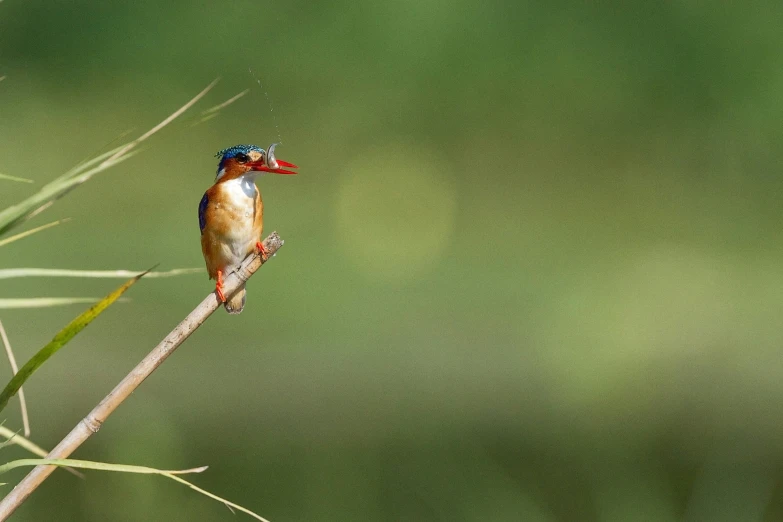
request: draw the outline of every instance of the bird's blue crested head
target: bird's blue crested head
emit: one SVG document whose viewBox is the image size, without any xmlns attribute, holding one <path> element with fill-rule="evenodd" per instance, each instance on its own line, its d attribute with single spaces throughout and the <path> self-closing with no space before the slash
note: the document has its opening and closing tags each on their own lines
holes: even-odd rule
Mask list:
<svg viewBox="0 0 783 522">
<path fill-rule="evenodd" d="M 294 164 L 278 159 L 274 156 L 274 151 L 277 144 L 271 144 L 267 150 L 254 145 L 237 145 L 220 151 L 215 155 L 221 157 L 216 175 L 215 184 L 235 179 L 250 173 L 253 177 L 260 173 L 291 174 L 296 174 L 296 172 L 288 169 L 297 168 Z"/>
<path fill-rule="evenodd" d="M 257 152 L 263 155 L 265 154 L 265 150 L 255 145 L 236 145 L 222 150 L 216 153 L 215 157 L 221 157 L 218 167 L 218 173 L 225 167 L 226 161 L 230 159 L 244 156 L 246 162 L 246 157 L 253 151 Z"/>
</svg>

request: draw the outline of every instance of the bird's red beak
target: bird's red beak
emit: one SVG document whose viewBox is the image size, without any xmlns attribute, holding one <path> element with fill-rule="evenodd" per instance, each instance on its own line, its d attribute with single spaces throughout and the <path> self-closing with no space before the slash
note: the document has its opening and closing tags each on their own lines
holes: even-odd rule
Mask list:
<svg viewBox="0 0 783 522">
<path fill-rule="evenodd" d="M 280 168 L 280 167 L 295 168 L 299 168 L 295 165 L 286 161 L 275 159 L 274 150 L 277 144 L 270 145 L 266 155 L 265 160 L 262 160 L 246 163 L 252 170 L 280 174 L 287 174 L 292 175 L 298 173 L 293 171 Z"/>
<path fill-rule="evenodd" d="M 268 172 L 278 174 L 297 174 L 297 172 L 280 168 L 278 167 L 298 168 L 297 166 L 291 163 L 280 160 L 276 160 L 277 169 L 270 166 L 268 166 L 262 161 L 250 162 L 246 164 L 253 170 L 257 171 Z"/>
</svg>

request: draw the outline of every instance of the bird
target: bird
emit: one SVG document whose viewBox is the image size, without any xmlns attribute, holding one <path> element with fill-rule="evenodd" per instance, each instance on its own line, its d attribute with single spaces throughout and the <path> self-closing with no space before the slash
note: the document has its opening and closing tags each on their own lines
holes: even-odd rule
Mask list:
<svg viewBox="0 0 783 522">
<path fill-rule="evenodd" d="M 276 159 L 274 151 L 277 144 L 271 144 L 267 150 L 254 145 L 238 145 L 221 150 L 214 157 L 220 157 L 214 184 L 204 193 L 199 205 L 198 214 L 201 236 L 201 246 L 209 278 L 216 280 L 215 293 L 229 314 L 241 314 L 246 302 L 246 290 L 244 285 L 228 300 L 223 292 L 224 277 L 240 264 L 247 255 L 255 251 L 266 261 L 267 255 L 261 242 L 263 227 L 263 202 L 255 181 L 257 176 L 266 172 L 278 174 L 297 174 L 289 169 L 298 167 L 291 163 Z"/>
</svg>

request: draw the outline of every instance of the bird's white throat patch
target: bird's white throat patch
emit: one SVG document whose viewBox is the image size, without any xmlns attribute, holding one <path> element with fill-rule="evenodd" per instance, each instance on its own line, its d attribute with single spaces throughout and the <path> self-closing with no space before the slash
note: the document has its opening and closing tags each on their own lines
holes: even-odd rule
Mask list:
<svg viewBox="0 0 783 522">
<path fill-rule="evenodd" d="M 239 206 L 247 204 L 247 198 L 254 202 L 256 191 L 255 180 L 257 173 L 253 172 L 225 182 L 221 185 L 228 199 Z"/>
</svg>

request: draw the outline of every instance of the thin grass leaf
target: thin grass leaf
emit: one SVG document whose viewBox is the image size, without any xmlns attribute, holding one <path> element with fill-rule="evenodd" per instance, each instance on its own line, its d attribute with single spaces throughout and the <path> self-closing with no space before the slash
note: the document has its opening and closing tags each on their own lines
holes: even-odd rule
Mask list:
<svg viewBox="0 0 783 522">
<path fill-rule="evenodd" d="M 1 444 L 4 446 L 8 444 L 15 444 L 38 456 L 45 457 L 48 453 L 47 451 L 28 439 L 20 435 L 16 432 L 4 426 L 0 426 L 0 434 L 7 439 Z"/>
<path fill-rule="evenodd" d="M 86 168 L 85 166 L 89 163 L 102 161 L 109 157 L 126 145 L 125 143 L 116 147 L 107 152 L 101 153 L 96 157 L 95 154 L 118 141 L 124 138 L 133 132 L 134 129 L 130 129 L 121 133 L 111 140 L 107 142 L 93 153 L 85 157 L 72 168 L 57 179 L 68 177 L 78 171 L 78 170 Z"/>
<path fill-rule="evenodd" d="M 27 183 L 34 183 L 34 181 L 26 178 L 24 178 L 8 175 L 1 173 L 0 174 L 0 179 L 11 181 Z"/>
<path fill-rule="evenodd" d="M 11 229 L 50 206 L 55 201 L 69 192 L 96 174 L 128 158 L 122 158 L 102 167 L 97 167 L 78 176 L 45 185 L 36 193 L 19 203 L 8 207 L 0 212 L 0 236 L 5 234 Z"/>
<path fill-rule="evenodd" d="M 141 466 L 114 464 L 72 459 L 19 459 L 0 466 L 0 474 L 4 473 L 17 467 L 42 465 L 67 466 L 75 468 L 89 469 L 130 473 L 155 474 L 177 481 L 206 496 L 222 503 L 230 509 L 235 509 L 249 515 L 262 522 L 269 522 L 268 520 L 250 510 L 211 493 L 178 476 L 179 474 L 200 473 L 206 470 L 207 466 L 185 470 L 171 470 L 167 471 Z"/>
<path fill-rule="evenodd" d="M 129 151 L 120 156 L 116 156 L 117 152 L 111 157 L 105 160 L 98 165 L 90 169 L 82 168 L 78 168 L 70 174 L 67 180 L 70 184 L 77 186 L 93 177 L 95 175 L 132 157 L 141 151 Z"/>
<path fill-rule="evenodd" d="M 58 269 L 32 268 L 15 268 L 11 269 L 0 269 L 0 279 L 7 279 L 27 277 L 64 277 L 87 278 L 127 278 L 139 273 L 139 271 L 123 270 L 80 270 Z M 163 278 L 200 273 L 206 272 L 203 268 L 180 268 L 162 272 L 149 272 L 144 278 Z"/>
<path fill-rule="evenodd" d="M 220 112 L 220 110 L 228 106 L 244 96 L 251 90 L 247 89 L 219 104 L 209 108 L 201 112 L 201 118 L 197 118 L 195 122 L 190 125 L 191 128 L 206 122 L 218 116 Z"/>
<path fill-rule="evenodd" d="M 60 467 L 68 466 L 75 468 L 143 474 L 174 475 L 194 473 L 200 473 L 209 468 L 205 466 L 183 470 L 161 470 L 144 466 L 117 464 L 113 464 L 100 462 L 75 459 L 20 459 L 0 465 L 0 474 L 4 474 L 12 469 L 25 466 L 52 465 Z"/>
<path fill-rule="evenodd" d="M 110 162 L 105 162 L 96 168 L 72 178 L 65 182 L 61 183 L 61 187 L 55 196 L 45 203 L 22 216 L 18 222 L 14 222 L 14 225 L 26 220 L 31 219 L 51 206 L 58 200 L 63 197 L 82 184 L 90 179 L 95 175 L 121 162 L 126 160 L 135 155 L 139 151 L 134 151 L 122 157 L 115 159 Z M 0 229 L 0 234 L 4 233 Z"/>
<path fill-rule="evenodd" d="M 147 139 L 170 123 L 186 111 L 210 91 L 218 82 L 221 78 L 216 78 L 203 90 L 188 102 L 157 125 L 110 157 L 108 161 L 118 158 L 124 155 L 129 151 L 140 143 Z"/>
<path fill-rule="evenodd" d="M 0 443 L 0 449 L 11 444 L 17 445 L 30 452 L 43 458 L 47 456 L 49 452 L 28 439 L 22 436 L 10 429 L 0 424 L 0 435 L 6 437 L 6 440 Z M 86 479 L 85 475 L 78 471 L 70 467 L 63 468 L 70 473 L 82 479 Z"/>
<path fill-rule="evenodd" d="M 65 180 L 85 171 L 89 168 L 94 166 L 104 161 L 126 146 L 128 144 L 123 144 L 88 160 L 83 160 L 57 178 L 56 178 L 47 185 L 54 185 L 61 181 Z"/>
<path fill-rule="evenodd" d="M 10 440 L 3 441 L 5 442 L 0 443 L 0 449 L 10 444 Z M 0 422 L 0 428 L 3 428 L 5 423 L 5 420 L 1 421 Z M 12 430 L 7 430 L 10 431 Z"/>
<path fill-rule="evenodd" d="M 47 229 L 65 222 L 70 221 L 70 218 L 65 218 L 60 220 L 49 223 L 18 234 L 12 236 L 2 240 L 0 240 L 0 247 L 4 246 L 13 242 L 19 240 L 36 233 Z"/>
<path fill-rule="evenodd" d="M 11 397 L 15 395 L 24 382 L 46 361 L 113 303 L 126 291 L 148 272 L 143 272 L 125 283 L 89 309 L 80 315 L 55 335 L 53 339 L 33 356 L 10 381 L 0 395 L 0 412 L 4 409 Z"/>
<path fill-rule="evenodd" d="M 4 346 L 13 374 L 18 373 L 18 368 L 14 354 L 8 337 L 1 320 L 0 323 L 0 338 Z M 23 424 L 24 436 L 29 437 L 31 433 L 28 414 L 24 392 L 22 387 L 20 387 L 18 392 L 20 403 L 21 412 Z"/>
<path fill-rule="evenodd" d="M 65 298 L 49 297 L 41 297 L 39 298 L 0 298 L 0 309 L 22 309 L 45 308 L 59 306 L 63 306 L 75 304 L 89 304 L 98 302 L 102 298 L 84 297 L 69 297 Z M 124 299 L 119 300 L 124 302 Z"/>
<path fill-rule="evenodd" d="M 95 175 L 129 158 L 138 151 L 131 150 L 163 128 L 188 109 L 211 90 L 218 80 L 216 79 L 192 99 L 157 125 L 138 138 L 77 166 L 46 185 L 38 192 L 25 200 L 0 212 L 0 236 L 6 234 L 9 230 L 51 206 L 55 201 L 88 180 Z"/>
<path fill-rule="evenodd" d="M 220 114 L 218 113 L 213 113 L 203 117 L 199 120 L 195 121 L 194 123 L 190 125 L 191 128 L 203 123 L 204 123 L 218 116 Z"/>
<path fill-rule="evenodd" d="M 186 485 L 192 489 L 206 496 L 222 503 L 231 510 L 235 509 L 245 513 L 263 522 L 269 522 L 269 521 L 252 511 L 209 492 L 177 476 L 171 475 L 169 478 Z"/>
<path fill-rule="evenodd" d="M 216 112 L 228 106 L 247 94 L 251 89 L 247 89 L 221 103 L 205 110 L 200 114 L 205 115 Z"/>
</svg>

